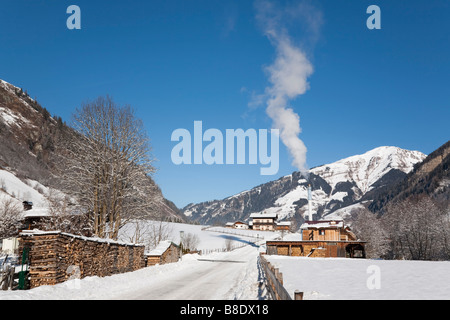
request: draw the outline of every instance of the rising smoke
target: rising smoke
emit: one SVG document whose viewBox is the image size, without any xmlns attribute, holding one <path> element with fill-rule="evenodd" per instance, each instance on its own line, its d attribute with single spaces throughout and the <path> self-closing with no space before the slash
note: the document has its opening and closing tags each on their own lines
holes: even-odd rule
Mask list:
<svg viewBox="0 0 450 320">
<path fill-rule="evenodd" d="M 314 42 L 318 35 L 318 31 L 321 23 L 321 16 L 319 11 L 305 2 L 296 3 L 295 7 L 279 8 L 269 1 L 255 1 L 256 17 L 262 29 L 276 50 L 275 62 L 266 68 L 271 85 L 265 89 L 265 94 L 267 107 L 266 112 L 273 122 L 273 127 L 280 130 L 280 138 L 293 158 L 292 164 L 307 178 L 308 170 L 306 162 L 307 148 L 299 136 L 302 131 L 300 125 L 300 117 L 289 105 L 290 101 L 305 93 L 309 88 L 308 78 L 312 75 L 314 69 L 306 54 L 300 47 L 295 45 L 287 30 L 289 22 L 299 26 L 303 26 L 307 39 L 306 43 Z"/>
</svg>

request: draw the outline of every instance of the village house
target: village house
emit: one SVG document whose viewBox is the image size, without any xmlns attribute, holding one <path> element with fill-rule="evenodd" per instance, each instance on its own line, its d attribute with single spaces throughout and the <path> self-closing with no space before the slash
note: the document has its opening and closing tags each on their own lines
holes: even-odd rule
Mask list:
<svg viewBox="0 0 450 320">
<path fill-rule="evenodd" d="M 342 220 L 324 220 L 320 221 L 307 221 L 300 227 L 301 233 L 299 239 L 291 240 L 287 239 L 271 241 L 266 241 L 267 250 L 267 254 L 272 255 L 305 256 L 308 257 L 338 257 L 361 258 L 365 258 L 365 249 L 364 251 L 365 242 L 358 240 L 353 232 L 346 226 Z"/>
<path fill-rule="evenodd" d="M 226 227 L 236 229 L 249 229 L 249 225 L 244 222 L 240 221 L 235 221 L 237 222 L 228 222 L 226 225 Z"/>
<path fill-rule="evenodd" d="M 277 214 L 275 213 L 270 214 L 264 213 L 253 213 L 249 216 L 252 220 L 252 229 L 255 230 L 268 231 L 272 231 L 276 230 L 277 222 Z"/>
</svg>

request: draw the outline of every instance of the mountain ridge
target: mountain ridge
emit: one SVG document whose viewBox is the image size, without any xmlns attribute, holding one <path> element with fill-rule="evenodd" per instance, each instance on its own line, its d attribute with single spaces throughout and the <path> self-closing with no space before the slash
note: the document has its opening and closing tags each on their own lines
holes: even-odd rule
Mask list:
<svg viewBox="0 0 450 320">
<path fill-rule="evenodd" d="M 296 216 L 297 220 L 303 219 L 307 206 L 307 186 L 311 183 L 313 204 L 312 208 L 316 218 L 324 217 L 338 210 L 355 204 L 359 201 L 368 201 L 375 193 L 375 189 L 381 189 L 393 183 L 402 179 L 413 169 L 415 164 L 421 162 L 426 156 L 418 151 L 412 151 L 390 146 L 383 146 L 368 151 L 364 154 L 351 156 L 332 163 L 316 167 L 309 170 L 309 178 L 307 181 L 299 171 L 220 200 L 207 201 L 197 204 L 189 204 L 181 210 L 189 219 L 206 224 L 223 223 L 235 220 L 247 221 L 251 213 L 265 212 L 278 214 L 281 220 L 287 220 Z"/>
</svg>

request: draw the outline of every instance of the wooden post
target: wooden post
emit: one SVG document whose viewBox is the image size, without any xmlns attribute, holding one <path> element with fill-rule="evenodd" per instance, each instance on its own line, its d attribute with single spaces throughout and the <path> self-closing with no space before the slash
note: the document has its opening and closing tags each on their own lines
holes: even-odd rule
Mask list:
<svg viewBox="0 0 450 320">
<path fill-rule="evenodd" d="M 301 292 L 298 290 L 297 289 L 294 293 L 294 300 L 303 300 L 303 292 Z"/>
<path fill-rule="evenodd" d="M 15 267 L 11 267 L 9 277 L 9 286 L 12 291 L 14 286 L 14 281 Z"/>
<path fill-rule="evenodd" d="M 0 281 L 2 284 L 2 290 L 8 290 L 8 286 L 9 272 L 9 266 L 5 266 L 3 270 L 2 277 L 0 280 Z"/>
</svg>

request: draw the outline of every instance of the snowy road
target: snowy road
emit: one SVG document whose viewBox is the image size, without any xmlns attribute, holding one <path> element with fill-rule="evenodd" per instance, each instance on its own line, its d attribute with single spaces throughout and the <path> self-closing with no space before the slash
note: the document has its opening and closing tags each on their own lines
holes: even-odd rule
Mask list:
<svg viewBox="0 0 450 320">
<path fill-rule="evenodd" d="M 101 278 L 97 277 L 89 277 L 79 280 L 73 280 L 53 286 L 44 286 L 26 291 L 0 291 L 0 300 L 17 299 L 27 300 L 32 299 L 94 300 L 98 299 L 143 300 L 228 300 L 232 299 L 243 300 L 256 300 L 265 298 L 258 284 L 261 276 L 258 264 L 258 247 L 247 246 L 230 252 L 218 253 L 203 256 L 195 255 L 184 255 L 182 261 L 165 265 L 160 265 L 146 268 L 133 272 Z"/>
<path fill-rule="evenodd" d="M 195 264 L 187 270 L 176 270 L 170 273 L 170 278 L 161 277 L 160 281 L 155 281 L 152 285 L 147 288 L 141 288 L 134 292 L 128 292 L 117 297 L 119 299 L 129 299 L 138 300 L 142 299 L 181 300 L 205 300 L 228 299 L 258 299 L 258 293 L 257 249 L 252 247 L 246 247 L 230 253 L 199 258 Z"/>
</svg>

